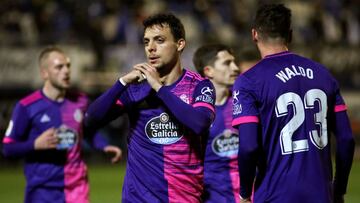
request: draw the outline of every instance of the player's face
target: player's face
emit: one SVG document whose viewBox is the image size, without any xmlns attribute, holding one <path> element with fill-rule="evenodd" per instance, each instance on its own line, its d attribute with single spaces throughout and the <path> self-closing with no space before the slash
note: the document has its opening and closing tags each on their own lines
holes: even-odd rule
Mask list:
<svg viewBox="0 0 360 203">
<path fill-rule="evenodd" d="M 236 79 L 240 72 L 240 70 L 237 65 L 236 65 L 234 56 L 232 55 L 227 51 L 219 51 L 217 55 L 217 59 L 214 63 L 212 77 L 211 77 L 213 82 L 219 84 L 229 86 L 233 85 Z"/>
<path fill-rule="evenodd" d="M 42 68 L 42 75 L 45 81 L 47 82 L 54 87 L 61 90 L 70 88 L 70 60 L 68 57 L 61 53 L 57 52 L 53 52 L 51 53 L 50 53 L 44 65 L 45 67 Z"/>
<path fill-rule="evenodd" d="M 164 67 L 172 67 L 179 61 L 180 54 L 182 47 L 178 47 L 183 40 L 175 41 L 170 29 L 168 25 L 159 26 L 161 25 L 154 25 L 154 26 L 146 28 L 144 35 L 144 43 L 146 56 L 149 64 L 157 69 L 160 69 Z"/>
</svg>

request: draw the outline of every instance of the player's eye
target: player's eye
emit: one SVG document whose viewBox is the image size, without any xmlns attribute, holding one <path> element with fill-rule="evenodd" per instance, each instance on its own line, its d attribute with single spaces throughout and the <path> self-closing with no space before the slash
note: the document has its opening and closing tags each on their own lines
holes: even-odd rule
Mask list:
<svg viewBox="0 0 360 203">
<path fill-rule="evenodd" d="M 165 40 L 162 38 L 158 38 L 156 41 L 159 43 L 163 43 Z"/>
</svg>

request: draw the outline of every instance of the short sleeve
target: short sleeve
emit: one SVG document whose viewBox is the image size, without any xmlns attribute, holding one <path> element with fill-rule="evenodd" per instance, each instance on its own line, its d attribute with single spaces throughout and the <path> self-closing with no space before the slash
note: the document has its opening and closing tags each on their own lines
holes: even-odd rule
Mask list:
<svg viewBox="0 0 360 203">
<path fill-rule="evenodd" d="M 28 130 L 29 123 L 30 123 L 26 109 L 26 107 L 19 103 L 17 103 L 13 111 L 12 116 L 6 131 L 5 136 L 3 140 L 3 143 L 8 144 L 6 143 L 11 143 L 19 141 L 24 141 L 27 139 L 27 135 L 26 131 Z"/>
<path fill-rule="evenodd" d="M 205 79 L 198 83 L 198 84 L 195 88 L 193 95 L 193 107 L 204 107 L 209 109 L 213 111 L 214 112 L 215 111 L 214 108 L 216 96 L 215 90 L 213 84 L 207 79 Z"/>
<path fill-rule="evenodd" d="M 339 83 L 335 82 L 335 103 L 334 110 L 335 114 L 337 112 L 346 111 L 347 109 L 347 107 L 343 98 L 340 93 L 340 89 L 338 84 Z"/>
<path fill-rule="evenodd" d="M 247 79 L 247 78 L 240 76 L 236 81 L 233 87 L 233 119 L 232 126 L 235 127 L 238 125 L 245 123 L 254 123 L 252 122 L 258 123 L 259 121 L 259 112 L 258 108 L 256 104 L 257 103 L 256 96 L 254 88 L 254 85 L 251 85 Z"/>
</svg>

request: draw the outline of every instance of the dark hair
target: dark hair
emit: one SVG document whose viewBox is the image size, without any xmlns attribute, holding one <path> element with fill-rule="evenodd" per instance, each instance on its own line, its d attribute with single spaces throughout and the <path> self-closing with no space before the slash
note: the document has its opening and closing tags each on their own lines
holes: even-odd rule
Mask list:
<svg viewBox="0 0 360 203">
<path fill-rule="evenodd" d="M 291 41 L 292 30 L 291 29 L 291 10 L 287 8 L 282 4 L 267 4 L 261 6 L 257 11 L 253 27 L 261 36 L 265 40 L 268 38 L 276 39 L 274 38 L 281 38 L 286 43 L 290 43 Z"/>
<path fill-rule="evenodd" d="M 193 62 L 196 69 L 199 73 L 201 75 L 204 77 L 204 67 L 208 65 L 214 65 L 215 60 L 216 62 L 218 52 L 223 51 L 227 51 L 232 54 L 233 54 L 233 52 L 231 48 L 225 45 L 221 44 L 207 44 L 209 45 L 204 45 L 198 48 L 195 52 L 193 56 Z"/>
<path fill-rule="evenodd" d="M 39 66 L 41 67 L 42 64 L 44 60 L 48 57 L 50 53 L 55 52 L 63 53 L 64 55 L 64 51 L 60 48 L 55 46 L 49 46 L 45 48 L 40 52 L 38 59 Z"/>
<path fill-rule="evenodd" d="M 153 15 L 149 17 L 143 21 L 144 28 L 144 32 L 148 27 L 151 27 L 155 25 L 159 25 L 161 26 L 168 25 L 175 40 L 177 41 L 180 39 L 185 39 L 185 31 L 184 27 L 182 23 L 177 17 L 170 13 L 168 14 L 159 14 Z"/>
</svg>

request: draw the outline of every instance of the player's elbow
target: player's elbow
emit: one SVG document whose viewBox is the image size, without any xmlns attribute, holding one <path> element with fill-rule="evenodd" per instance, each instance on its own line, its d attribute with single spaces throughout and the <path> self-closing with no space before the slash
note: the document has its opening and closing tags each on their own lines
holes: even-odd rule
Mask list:
<svg viewBox="0 0 360 203">
<path fill-rule="evenodd" d="M 355 141 L 352 135 L 352 134 L 347 135 L 349 136 L 339 136 L 339 138 L 337 140 L 337 145 L 340 146 L 347 146 L 349 148 L 354 148 L 355 146 Z"/>
<path fill-rule="evenodd" d="M 92 126 L 96 126 L 99 122 L 97 118 L 90 113 L 88 112 L 86 112 L 84 120 L 84 126 L 88 126 L 86 127 Z"/>
<path fill-rule="evenodd" d="M 258 147 L 256 145 L 252 145 L 248 144 L 244 143 L 246 144 L 239 145 L 239 156 L 252 156 L 256 155 L 257 151 L 258 151 Z"/>
<path fill-rule="evenodd" d="M 197 112 L 196 121 L 195 119 L 190 122 L 189 124 L 193 126 L 191 127 L 194 133 L 198 135 L 201 135 L 208 132 L 213 121 L 215 117 L 214 113 L 211 111 L 207 109 L 205 110 L 207 111 L 199 111 Z"/>
<path fill-rule="evenodd" d="M 206 117 L 202 120 L 197 122 L 192 122 L 195 124 L 192 128 L 193 132 L 198 135 L 200 135 L 204 134 L 208 132 L 211 125 L 212 120 L 211 119 L 211 118 Z"/>
</svg>

